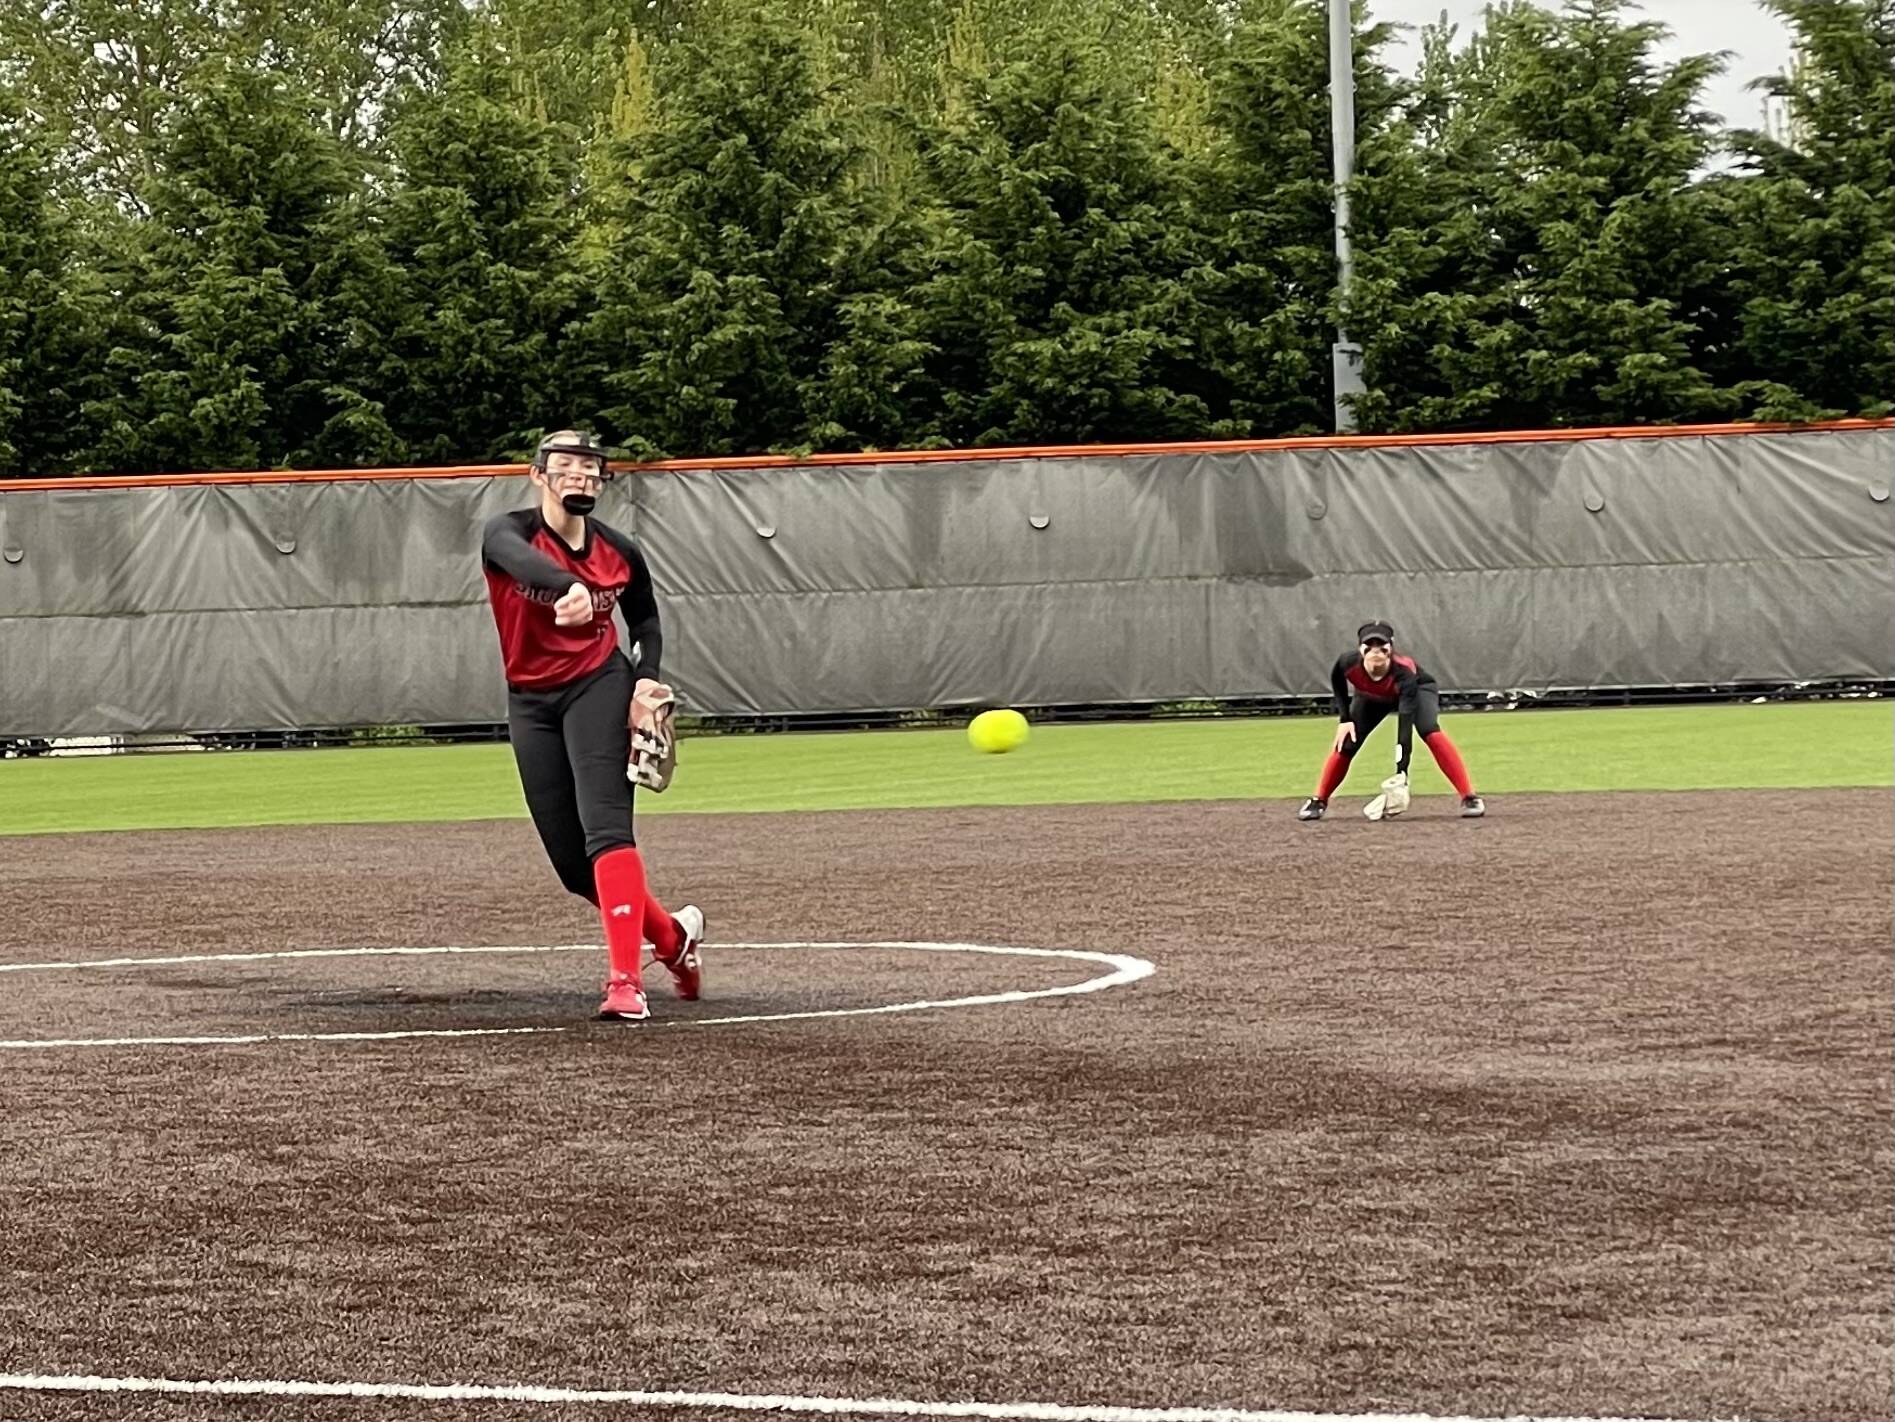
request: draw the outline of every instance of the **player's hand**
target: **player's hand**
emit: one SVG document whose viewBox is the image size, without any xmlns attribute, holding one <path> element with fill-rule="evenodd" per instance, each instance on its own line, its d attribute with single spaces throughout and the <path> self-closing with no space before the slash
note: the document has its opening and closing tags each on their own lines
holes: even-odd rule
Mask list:
<svg viewBox="0 0 1895 1422">
<path fill-rule="evenodd" d="M 1333 742 L 1332 749 L 1334 753 L 1340 754 L 1345 746 L 1355 741 L 1356 737 L 1356 729 L 1353 721 L 1345 721 L 1339 725 Z"/>
<path fill-rule="evenodd" d="M 576 582 L 553 604 L 556 626 L 577 626 L 589 623 L 593 616 L 592 594 L 584 584 Z"/>
<path fill-rule="evenodd" d="M 628 723 L 632 730 L 651 729 L 658 711 L 667 703 L 675 700 L 675 694 L 670 686 L 650 678 L 641 678 L 636 681 L 629 710 Z"/>
</svg>

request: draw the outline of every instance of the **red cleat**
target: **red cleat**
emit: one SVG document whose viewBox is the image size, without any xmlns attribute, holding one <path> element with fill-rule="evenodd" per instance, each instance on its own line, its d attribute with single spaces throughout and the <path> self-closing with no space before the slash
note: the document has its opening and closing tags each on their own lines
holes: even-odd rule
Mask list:
<svg viewBox="0 0 1895 1422">
<path fill-rule="evenodd" d="M 632 1021 L 648 1020 L 650 1014 L 646 996 L 639 982 L 631 977 L 615 977 L 608 980 L 605 995 L 598 1012 L 599 1018 Z"/>
<path fill-rule="evenodd" d="M 672 959 L 658 957 L 657 961 L 670 972 L 677 997 L 687 1002 L 699 999 L 701 988 L 701 948 L 705 930 L 704 914 L 697 906 L 686 905 L 673 916 L 678 931 L 679 947 Z"/>
</svg>

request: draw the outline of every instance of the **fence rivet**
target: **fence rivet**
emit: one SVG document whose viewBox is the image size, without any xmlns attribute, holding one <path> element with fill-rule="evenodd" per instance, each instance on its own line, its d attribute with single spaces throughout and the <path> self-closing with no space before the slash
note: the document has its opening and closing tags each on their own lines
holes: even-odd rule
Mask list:
<svg viewBox="0 0 1895 1422">
<path fill-rule="evenodd" d="M 1872 499 L 1878 503 L 1887 501 L 1890 497 L 1890 487 L 1886 485 L 1876 485 L 1870 487 L 1869 492 Z"/>
<path fill-rule="evenodd" d="M 1308 518 L 1313 521 L 1319 521 L 1326 515 L 1327 507 L 1325 501 L 1320 498 L 1311 498 L 1306 505 L 1306 513 Z"/>
<path fill-rule="evenodd" d="M 1044 530 L 1050 525 L 1050 516 L 1042 513 L 1029 514 L 1028 522 L 1035 530 Z"/>
<path fill-rule="evenodd" d="M 273 541 L 275 547 L 280 554 L 288 555 L 295 551 L 297 546 L 296 540 L 292 535 L 280 534 L 275 537 Z"/>
<path fill-rule="evenodd" d="M 773 538 L 777 530 L 775 526 L 771 524 L 760 524 L 755 526 L 756 533 L 762 538 L 767 540 Z"/>
<path fill-rule="evenodd" d="M 1603 509 L 1605 502 L 1603 496 L 1596 493 L 1588 493 L 1584 499 L 1584 506 L 1589 512 L 1598 513 Z"/>
<path fill-rule="evenodd" d="M 24 556 L 24 549 L 17 547 L 7 547 L 0 554 L 8 564 L 17 564 L 21 562 Z"/>
</svg>

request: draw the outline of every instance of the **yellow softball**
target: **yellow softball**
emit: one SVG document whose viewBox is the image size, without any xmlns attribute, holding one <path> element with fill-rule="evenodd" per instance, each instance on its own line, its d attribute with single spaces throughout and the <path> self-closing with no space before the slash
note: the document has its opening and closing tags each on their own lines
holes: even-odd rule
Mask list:
<svg viewBox="0 0 1895 1422">
<path fill-rule="evenodd" d="M 973 718 L 967 729 L 969 742 L 978 752 L 994 754 L 1009 752 L 1017 748 L 1028 739 L 1029 723 L 1020 712 L 1010 709 L 995 709 L 983 712 Z"/>
</svg>

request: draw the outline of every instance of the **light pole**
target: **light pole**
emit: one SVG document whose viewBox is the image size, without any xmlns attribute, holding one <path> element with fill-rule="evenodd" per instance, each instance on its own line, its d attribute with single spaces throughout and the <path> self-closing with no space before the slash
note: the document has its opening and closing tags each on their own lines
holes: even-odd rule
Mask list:
<svg viewBox="0 0 1895 1422">
<path fill-rule="evenodd" d="M 1334 231 L 1338 270 L 1339 304 L 1346 324 L 1353 281 L 1353 259 L 1349 233 L 1350 217 L 1349 185 L 1353 179 L 1355 131 L 1351 9 L 1350 0 L 1329 0 L 1329 55 L 1334 183 Z M 1345 325 L 1339 325 L 1332 353 L 1334 429 L 1341 434 L 1355 430 L 1355 419 L 1344 398 L 1365 390 L 1361 375 L 1361 346 L 1351 341 Z"/>
</svg>

